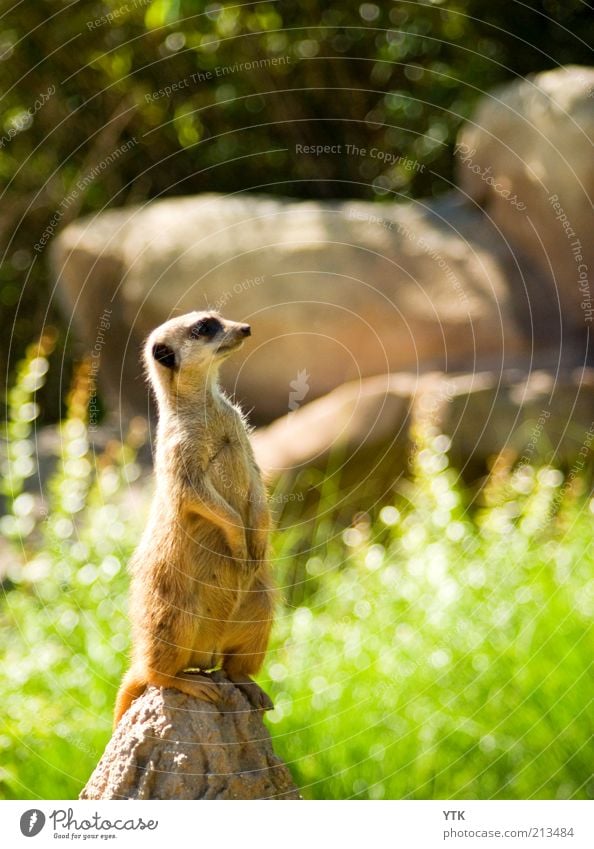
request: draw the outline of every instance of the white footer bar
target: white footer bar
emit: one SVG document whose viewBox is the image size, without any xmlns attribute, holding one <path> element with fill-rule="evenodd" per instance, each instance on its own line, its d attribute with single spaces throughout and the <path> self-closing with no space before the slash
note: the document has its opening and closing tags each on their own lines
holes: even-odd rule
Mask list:
<svg viewBox="0 0 594 849">
<path fill-rule="evenodd" d="M 370 849 L 377 846 L 383 849 L 432 849 L 436 847 L 482 847 L 552 849 L 592 849 L 594 845 L 594 801 L 369 801 L 183 802 L 179 801 L 111 802 L 27 802 L 10 801 L 0 802 L 0 832 L 4 847 L 38 847 L 79 844 L 88 846 L 111 845 L 120 849 L 131 847 L 169 847 L 176 841 L 180 848 L 214 846 L 218 849 L 273 849 Z"/>
</svg>

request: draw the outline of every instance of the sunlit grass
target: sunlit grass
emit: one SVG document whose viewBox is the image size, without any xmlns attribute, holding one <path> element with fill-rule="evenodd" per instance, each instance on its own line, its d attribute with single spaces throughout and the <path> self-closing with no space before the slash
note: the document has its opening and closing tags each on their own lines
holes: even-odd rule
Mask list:
<svg viewBox="0 0 594 849">
<path fill-rule="evenodd" d="M 584 798 L 592 796 L 592 617 L 594 602 L 591 543 L 593 518 L 583 478 L 566 487 L 561 473 L 551 468 L 512 470 L 501 460 L 473 508 L 447 462 L 448 439 L 441 434 L 421 433 L 411 477 L 376 515 L 361 514 L 345 529 L 330 520 L 335 492 L 323 479 L 317 518 L 275 534 L 276 568 L 286 601 L 281 608 L 262 682 L 277 704 L 268 720 L 277 751 L 289 764 L 304 796 L 316 798 Z M 133 455 L 141 437 L 133 428 L 125 444 L 114 443 L 96 457 L 89 446 L 84 413 L 89 375 L 80 368 L 61 430 L 61 456 L 43 502 L 23 487 L 34 469 L 34 395 L 45 372 L 37 350 L 22 367 L 5 439 L 4 486 L 6 509 L 0 528 L 12 547 L 0 611 L 2 712 L 0 730 L 0 795 L 5 798 L 75 798 L 109 740 L 113 700 L 126 661 L 129 629 L 126 617 L 126 564 L 141 529 L 148 498 L 130 487 L 139 471 Z"/>
<path fill-rule="evenodd" d="M 270 718 L 279 754 L 289 761 L 305 796 L 320 798 L 579 798 L 592 796 L 592 614 L 594 607 L 591 542 L 592 515 L 583 499 L 573 504 L 565 532 L 554 526 L 550 514 L 561 478 L 548 468 L 531 477 L 530 492 L 514 502 L 511 521 L 502 502 L 469 520 L 448 472 L 417 479 L 402 510 L 384 509 L 383 516 L 390 523 L 388 536 L 381 520 L 363 532 L 347 531 L 344 558 L 314 558 L 306 568 L 315 575 L 319 586 L 310 606 L 283 613 L 267 669 L 278 708 Z"/>
</svg>

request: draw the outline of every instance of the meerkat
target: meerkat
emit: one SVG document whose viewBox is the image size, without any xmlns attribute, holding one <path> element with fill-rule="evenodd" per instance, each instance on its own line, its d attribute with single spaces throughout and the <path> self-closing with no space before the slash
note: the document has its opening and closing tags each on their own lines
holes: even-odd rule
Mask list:
<svg viewBox="0 0 594 849">
<path fill-rule="evenodd" d="M 258 709 L 272 709 L 272 701 L 251 678 L 262 668 L 273 618 L 274 593 L 268 560 L 270 517 L 265 487 L 251 447 L 244 414 L 220 389 L 218 379 L 219 366 L 251 335 L 250 325 L 225 320 L 219 313 L 209 311 L 189 313 L 166 322 L 151 333 L 144 348 L 144 361 L 159 406 L 154 469 L 156 487 L 146 528 L 130 565 L 132 574 L 130 615 L 133 634 L 132 662 L 117 695 L 114 725 L 149 685 L 175 689 L 202 700 L 216 702 L 221 696 L 220 686 L 206 674 L 219 666 Z"/>
</svg>

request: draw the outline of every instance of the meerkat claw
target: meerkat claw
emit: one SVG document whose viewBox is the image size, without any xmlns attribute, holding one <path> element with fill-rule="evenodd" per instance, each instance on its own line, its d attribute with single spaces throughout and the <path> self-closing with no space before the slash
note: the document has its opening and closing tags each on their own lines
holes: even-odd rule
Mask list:
<svg viewBox="0 0 594 849">
<path fill-rule="evenodd" d="M 239 688 L 246 697 L 252 706 L 256 709 L 266 711 L 274 709 L 274 704 L 268 695 L 257 683 L 247 676 L 240 676 L 234 677 L 227 675 L 235 686 Z"/>
</svg>

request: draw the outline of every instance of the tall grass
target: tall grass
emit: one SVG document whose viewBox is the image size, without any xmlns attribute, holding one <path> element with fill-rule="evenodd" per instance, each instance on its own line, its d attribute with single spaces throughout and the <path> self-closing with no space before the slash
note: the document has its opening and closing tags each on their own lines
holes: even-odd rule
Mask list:
<svg viewBox="0 0 594 849">
<path fill-rule="evenodd" d="M 592 505 L 582 478 L 567 487 L 560 471 L 549 468 L 513 470 L 502 461 L 495 468 L 476 506 L 448 466 L 448 439 L 443 434 L 419 433 L 411 476 L 377 515 L 358 514 L 344 529 L 330 519 L 336 494 L 324 479 L 309 475 L 321 492 L 317 519 L 277 532 L 274 542 L 277 571 L 285 595 L 262 680 L 277 704 L 268 719 L 277 752 L 287 760 L 305 797 L 318 798 L 579 798 L 592 797 L 592 614 L 594 607 L 592 560 Z M 46 371 L 46 354 L 32 349 L 20 370 L 3 439 L 5 513 L 0 523 L 11 552 L 0 608 L 1 681 L 0 794 L 5 798 L 73 798 L 80 790 L 109 739 L 112 705 L 128 650 L 125 566 L 142 526 L 147 486 L 133 485 L 139 473 L 134 454 L 142 436 L 134 429 L 124 443 L 111 443 L 97 456 L 89 444 L 86 421 L 87 370 L 79 368 L 60 435 L 59 459 L 42 497 L 27 490 L 27 478 L 35 472 L 35 394 Z"/>
</svg>

